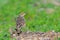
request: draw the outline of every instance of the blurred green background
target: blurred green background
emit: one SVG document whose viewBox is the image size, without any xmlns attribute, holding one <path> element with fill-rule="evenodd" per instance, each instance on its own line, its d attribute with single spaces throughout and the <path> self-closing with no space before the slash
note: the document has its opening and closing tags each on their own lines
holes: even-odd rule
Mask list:
<svg viewBox="0 0 60 40">
<path fill-rule="evenodd" d="M 10 27 L 16 27 L 16 18 L 17 18 L 17 16 L 20 14 L 20 12 L 25 12 L 27 14 L 25 15 L 26 27 L 22 29 L 24 31 L 27 31 L 28 29 L 30 31 L 38 32 L 38 31 L 45 32 L 50 30 L 55 30 L 56 32 L 60 32 L 60 5 L 57 5 L 59 4 L 58 1 L 56 2 L 57 4 L 54 3 L 54 1 L 52 3 L 51 0 L 49 1 L 46 0 L 44 1 L 44 0 L 0 0 L 0 40 L 12 40 L 10 39 L 10 33 L 9 33 L 9 29 Z M 47 1 L 47 2 L 46 1 Z M 59 2 L 60 2 L 60 1 Z"/>
</svg>

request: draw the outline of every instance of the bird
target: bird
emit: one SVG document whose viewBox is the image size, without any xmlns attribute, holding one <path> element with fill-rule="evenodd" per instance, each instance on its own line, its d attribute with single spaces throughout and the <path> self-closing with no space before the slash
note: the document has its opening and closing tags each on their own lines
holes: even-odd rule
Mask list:
<svg viewBox="0 0 60 40">
<path fill-rule="evenodd" d="M 19 13 L 21 14 L 17 17 L 16 22 L 16 27 L 18 27 L 19 28 L 24 26 L 25 24 L 25 18 L 24 20 L 25 13 Z"/>
<path fill-rule="evenodd" d="M 16 30 L 18 34 L 22 32 L 21 30 L 23 26 L 24 27 L 26 24 L 25 23 L 25 18 L 24 20 L 25 13 L 23 12 L 22 11 L 18 17 L 17 16 L 16 23 Z"/>
</svg>

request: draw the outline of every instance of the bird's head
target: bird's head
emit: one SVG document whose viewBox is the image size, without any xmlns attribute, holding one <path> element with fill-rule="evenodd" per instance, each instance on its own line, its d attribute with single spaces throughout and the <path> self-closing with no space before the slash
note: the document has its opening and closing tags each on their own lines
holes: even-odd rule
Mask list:
<svg viewBox="0 0 60 40">
<path fill-rule="evenodd" d="M 24 17 L 25 15 L 24 11 L 23 13 L 22 11 L 20 14 L 21 17 Z"/>
</svg>

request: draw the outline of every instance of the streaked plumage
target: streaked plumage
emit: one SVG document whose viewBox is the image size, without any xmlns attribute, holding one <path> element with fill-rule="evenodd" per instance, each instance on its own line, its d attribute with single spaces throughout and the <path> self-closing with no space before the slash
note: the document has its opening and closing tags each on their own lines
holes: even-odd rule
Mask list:
<svg viewBox="0 0 60 40">
<path fill-rule="evenodd" d="M 24 25 L 25 27 L 25 21 L 24 17 L 25 13 L 19 13 L 21 14 L 17 17 L 16 22 L 16 30 L 17 34 L 20 34 L 22 32 L 21 29 Z"/>
<path fill-rule="evenodd" d="M 17 17 L 16 23 L 16 27 L 20 28 L 21 27 L 25 25 L 24 15 L 26 14 L 22 13 Z"/>
</svg>

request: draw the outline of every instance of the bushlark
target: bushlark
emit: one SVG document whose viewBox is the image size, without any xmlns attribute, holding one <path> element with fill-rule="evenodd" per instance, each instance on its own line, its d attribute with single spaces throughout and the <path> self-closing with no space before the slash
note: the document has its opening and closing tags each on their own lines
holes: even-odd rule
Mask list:
<svg viewBox="0 0 60 40">
<path fill-rule="evenodd" d="M 24 17 L 25 13 L 19 13 L 21 14 L 17 17 L 16 22 L 16 30 L 18 34 L 21 32 L 21 28 L 25 26 L 25 21 Z"/>
</svg>

